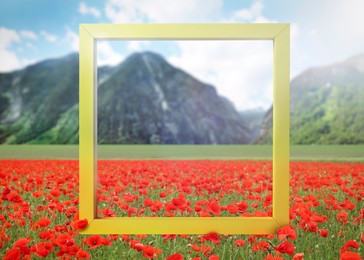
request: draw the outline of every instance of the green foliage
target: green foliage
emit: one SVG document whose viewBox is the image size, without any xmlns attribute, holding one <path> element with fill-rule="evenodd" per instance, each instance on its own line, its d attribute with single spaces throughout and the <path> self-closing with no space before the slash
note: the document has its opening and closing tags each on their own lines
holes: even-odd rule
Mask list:
<svg viewBox="0 0 364 260">
<path fill-rule="evenodd" d="M 326 89 L 317 89 L 312 96 L 308 95 L 301 97 L 292 109 L 291 118 L 291 141 L 295 144 L 325 144 L 329 143 L 334 144 L 355 144 L 364 143 L 364 108 L 363 104 L 364 96 L 364 85 L 356 85 L 349 88 L 341 86 L 331 86 L 329 91 Z"/>
<path fill-rule="evenodd" d="M 291 122 L 290 136 L 292 144 L 364 144 L 364 74 L 361 66 L 364 56 L 362 55 L 348 60 L 342 63 L 330 66 L 308 70 L 291 81 L 291 111 L 290 124 Z M 267 118 L 272 116 L 272 113 L 267 113 L 265 120 L 269 122 L 263 128 L 263 133 L 257 140 L 258 143 L 268 143 L 272 135 L 272 128 L 271 119 L 267 120 Z"/>
</svg>

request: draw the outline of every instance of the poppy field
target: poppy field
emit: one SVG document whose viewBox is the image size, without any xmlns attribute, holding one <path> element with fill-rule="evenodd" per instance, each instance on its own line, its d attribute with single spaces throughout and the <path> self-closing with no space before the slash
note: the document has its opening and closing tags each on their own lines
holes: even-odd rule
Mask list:
<svg viewBox="0 0 364 260">
<path fill-rule="evenodd" d="M 290 225 L 278 229 L 274 235 L 225 235 L 213 233 L 197 235 L 80 235 L 79 231 L 85 228 L 88 223 L 86 219 L 78 219 L 78 186 L 79 180 L 77 160 L 0 160 L 0 259 L 7 259 L 151 259 L 344 259 L 363 259 L 364 251 L 364 162 L 291 162 L 290 191 Z M 185 217 L 194 216 L 203 217 L 226 216 L 243 217 L 256 216 L 272 216 L 272 166 L 270 161 L 214 160 L 103 160 L 98 162 L 99 179 L 97 196 L 98 216 L 104 218 L 118 216 L 138 217 L 142 216 Z"/>
</svg>

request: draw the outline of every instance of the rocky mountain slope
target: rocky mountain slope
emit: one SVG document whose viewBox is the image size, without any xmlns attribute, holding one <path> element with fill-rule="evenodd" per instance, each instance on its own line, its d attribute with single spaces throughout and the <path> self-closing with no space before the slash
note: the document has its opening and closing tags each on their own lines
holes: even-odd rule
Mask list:
<svg viewBox="0 0 364 260">
<path fill-rule="evenodd" d="M 108 144 L 112 143 L 121 144 L 147 144 L 151 143 L 170 144 L 234 144 L 249 143 L 253 137 L 251 131 L 246 125 L 242 117 L 228 100 L 218 95 L 214 87 L 199 81 L 187 73 L 168 64 L 160 55 L 149 52 L 133 54 L 116 67 L 103 67 L 98 69 L 98 142 Z M 78 143 L 78 54 L 73 54 L 62 58 L 44 61 L 16 72 L 0 75 L 0 143 Z"/>
<path fill-rule="evenodd" d="M 51 138 L 47 138 L 50 134 L 51 129 L 58 125 L 60 120 L 67 121 L 72 119 L 65 118 L 70 109 L 78 104 L 78 54 L 73 54 L 60 59 L 47 60 L 28 67 L 22 70 L 0 75 L 0 103 L 2 104 L 0 110 L 0 143 L 52 142 L 56 143 L 75 142 L 62 134 L 56 135 Z M 59 125 L 60 128 L 70 128 L 73 136 L 78 130 L 78 124 L 73 119 L 73 124 Z"/>
<path fill-rule="evenodd" d="M 364 55 L 358 55 L 347 60 L 333 65 L 310 69 L 304 72 L 292 80 L 291 85 L 291 143 L 296 144 L 353 144 L 364 143 Z M 263 123 L 260 135 L 255 142 L 262 143 L 271 142 L 272 130 L 272 108 L 266 113 Z"/>
</svg>

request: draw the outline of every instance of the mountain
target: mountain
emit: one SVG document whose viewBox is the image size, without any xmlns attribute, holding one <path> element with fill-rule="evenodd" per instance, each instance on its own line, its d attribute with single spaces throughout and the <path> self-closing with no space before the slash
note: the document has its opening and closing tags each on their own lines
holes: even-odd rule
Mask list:
<svg viewBox="0 0 364 260">
<path fill-rule="evenodd" d="M 168 64 L 161 55 L 149 52 L 132 54 L 122 63 L 114 67 L 102 67 L 98 69 L 98 142 L 124 144 L 134 143 L 147 144 L 151 143 L 170 144 L 230 144 L 247 143 L 252 140 L 252 133 L 230 101 L 218 95 L 214 87 L 199 81 L 185 72 Z M 0 143 L 78 143 L 78 54 L 72 54 L 62 58 L 47 60 L 18 71 L 0 74 Z"/>
<path fill-rule="evenodd" d="M 1 105 L 0 112 L 0 143 L 24 143 L 49 141 L 46 137 L 49 131 L 58 124 L 71 107 L 76 106 L 78 102 L 78 54 L 73 54 L 60 59 L 53 59 L 44 61 L 12 73 L 0 74 L 0 101 Z M 63 140 L 66 136 L 58 135 L 51 141 L 55 143 L 63 143 L 69 141 Z M 69 125 L 73 131 L 77 131 L 79 126 Z"/>
<path fill-rule="evenodd" d="M 134 143 L 147 144 L 152 143 L 159 144 L 239 144 L 251 142 L 251 132 L 245 125 L 240 115 L 228 100 L 219 96 L 213 86 L 201 82 L 185 72 L 170 65 L 160 55 L 149 52 L 135 54 L 126 59 L 122 64 L 115 68 L 113 73 L 100 84 L 98 90 L 98 127 L 99 143 Z"/>
<path fill-rule="evenodd" d="M 239 112 L 247 126 L 252 131 L 252 135 L 253 139 L 257 138 L 260 134 L 261 128 L 266 111 L 262 108 L 257 108 L 253 109 L 250 109 L 242 111 L 239 111 Z"/>
<path fill-rule="evenodd" d="M 364 55 L 358 55 L 347 60 L 333 65 L 310 69 L 304 72 L 292 80 L 291 85 L 291 144 L 353 144 L 364 143 Z M 261 133 L 255 142 L 260 143 L 269 143 L 272 139 L 272 107 L 266 114 L 262 126 Z"/>
</svg>

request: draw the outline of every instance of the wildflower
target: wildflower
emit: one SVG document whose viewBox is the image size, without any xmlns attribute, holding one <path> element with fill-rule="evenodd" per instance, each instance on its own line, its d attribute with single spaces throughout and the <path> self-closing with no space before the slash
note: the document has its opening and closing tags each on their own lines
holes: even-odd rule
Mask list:
<svg viewBox="0 0 364 260">
<path fill-rule="evenodd" d="M 73 229 L 78 230 L 83 230 L 88 224 L 88 223 L 87 219 L 83 219 L 85 220 L 77 220 L 73 221 L 71 225 L 72 225 Z"/>
<path fill-rule="evenodd" d="M 176 253 L 166 258 L 166 260 L 183 260 L 184 259 L 182 255 L 178 253 Z"/>
<path fill-rule="evenodd" d="M 340 255 L 340 260 L 362 260 L 361 255 L 360 257 L 359 253 L 348 251 L 345 252 Z"/>
<path fill-rule="evenodd" d="M 213 232 L 209 233 L 205 235 L 200 238 L 200 242 L 203 242 L 208 240 L 213 242 L 215 245 L 219 245 L 220 243 L 219 238 L 217 233 Z"/>
<path fill-rule="evenodd" d="M 153 246 L 145 245 L 147 246 L 143 246 L 142 250 L 144 254 L 144 257 L 149 258 L 154 258 L 154 256 L 156 256 L 162 253 L 162 250 L 157 248 L 151 247 Z"/>
<path fill-rule="evenodd" d="M 53 250 L 53 244 L 50 242 L 40 242 L 40 243 L 33 245 L 30 250 L 31 250 L 31 252 L 40 257 L 47 257 Z"/>
<path fill-rule="evenodd" d="M 286 241 L 282 243 L 274 248 L 277 251 L 281 253 L 285 253 L 291 255 L 295 254 L 294 253 L 294 248 L 293 244 L 288 241 Z"/>
<path fill-rule="evenodd" d="M 102 237 L 99 235 L 94 235 L 90 236 L 83 240 L 83 243 L 89 246 L 90 249 L 93 249 L 99 247 L 103 245 L 103 237 Z"/>
<path fill-rule="evenodd" d="M 348 240 L 343 247 L 342 246 L 340 253 L 341 251 L 341 254 L 347 251 L 348 251 L 349 248 L 359 249 L 358 248 L 359 245 L 357 241 L 353 240 Z"/>
<path fill-rule="evenodd" d="M 329 236 L 328 235 L 328 230 L 324 229 L 323 229 L 318 232 L 320 232 L 320 236 L 325 237 Z"/>
<path fill-rule="evenodd" d="M 284 260 L 284 258 L 277 256 L 275 257 L 270 254 L 268 254 L 268 256 L 262 260 Z"/>
<path fill-rule="evenodd" d="M 252 247 L 252 249 L 254 252 L 259 251 L 264 251 L 268 249 L 269 248 L 270 248 L 269 242 L 268 244 L 266 241 L 262 241 L 255 243 Z"/>
<path fill-rule="evenodd" d="M 240 247 L 244 246 L 245 242 L 245 240 L 237 240 L 233 243 L 237 246 Z"/>
<path fill-rule="evenodd" d="M 287 237 L 291 239 L 292 240 L 296 240 L 296 233 L 295 229 L 291 226 L 284 226 L 282 227 L 275 232 L 278 234 L 278 239 L 281 240 L 285 239 Z"/>
<path fill-rule="evenodd" d="M 304 259 L 304 253 L 297 253 L 293 256 L 292 260 L 300 260 Z"/>
</svg>

